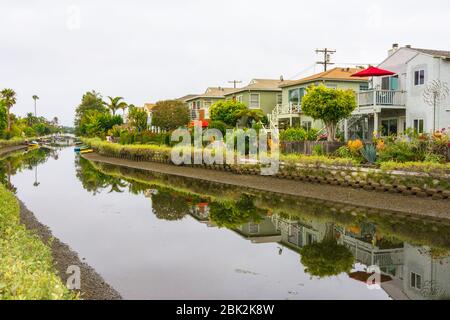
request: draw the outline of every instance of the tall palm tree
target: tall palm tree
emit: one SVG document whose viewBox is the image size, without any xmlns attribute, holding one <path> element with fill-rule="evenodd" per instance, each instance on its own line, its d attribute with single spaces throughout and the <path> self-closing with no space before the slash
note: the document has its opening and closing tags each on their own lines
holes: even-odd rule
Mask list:
<svg viewBox="0 0 450 320">
<path fill-rule="evenodd" d="M 35 117 L 37 117 L 36 106 L 36 101 L 40 98 L 36 95 L 33 95 L 32 98 L 34 101 L 34 113 Z"/>
<path fill-rule="evenodd" d="M 0 92 L 0 94 L 4 102 L 7 109 L 7 122 L 8 124 L 7 129 L 8 133 L 11 129 L 10 109 L 17 101 L 16 92 L 12 89 L 6 88 Z"/>
<path fill-rule="evenodd" d="M 107 107 L 111 110 L 112 114 L 115 115 L 116 111 L 119 109 L 125 108 L 127 105 L 124 101 L 120 101 L 123 100 L 123 97 L 117 97 L 111 98 L 113 97 L 108 96 L 109 101 L 110 99 L 109 103 L 105 103 Z"/>
<path fill-rule="evenodd" d="M 27 121 L 27 125 L 30 127 L 32 126 L 35 120 L 35 115 L 34 117 L 33 113 L 29 112 L 30 113 L 27 113 L 26 117 Z"/>
</svg>

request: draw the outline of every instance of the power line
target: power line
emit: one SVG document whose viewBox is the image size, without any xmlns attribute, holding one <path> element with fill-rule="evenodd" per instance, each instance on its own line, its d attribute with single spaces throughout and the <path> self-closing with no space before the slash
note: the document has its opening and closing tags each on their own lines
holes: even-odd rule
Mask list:
<svg viewBox="0 0 450 320">
<path fill-rule="evenodd" d="M 331 55 L 337 52 L 335 50 L 327 48 L 323 48 L 325 49 L 316 49 L 316 54 L 323 53 L 323 61 L 318 61 L 317 64 L 325 65 L 324 66 L 324 71 L 327 71 L 328 67 L 328 65 L 333 65 L 335 64 L 331 62 Z"/>
<path fill-rule="evenodd" d="M 238 88 L 237 87 L 236 85 L 239 83 L 242 83 L 242 81 L 236 80 L 231 80 L 233 81 L 228 81 L 228 83 L 233 83 L 234 88 Z"/>
</svg>

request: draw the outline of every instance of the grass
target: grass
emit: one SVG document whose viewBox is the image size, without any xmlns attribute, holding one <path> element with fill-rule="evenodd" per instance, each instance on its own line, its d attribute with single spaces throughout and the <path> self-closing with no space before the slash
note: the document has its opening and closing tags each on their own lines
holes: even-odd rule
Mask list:
<svg viewBox="0 0 450 320">
<path fill-rule="evenodd" d="M 23 138 L 18 137 L 14 137 L 14 138 L 7 140 L 0 140 L 0 148 L 4 147 L 8 147 L 20 145 L 25 143 L 25 139 Z M 31 137 L 30 139 L 32 139 Z"/>
<path fill-rule="evenodd" d="M 70 300 L 79 298 L 69 291 L 57 275 L 54 268 L 50 247 L 43 243 L 38 236 L 29 231 L 20 222 L 20 218 L 19 214 L 20 208 L 18 202 L 12 193 L 7 190 L 3 185 L 0 185 L 0 294 L 0 300 Z"/>
</svg>

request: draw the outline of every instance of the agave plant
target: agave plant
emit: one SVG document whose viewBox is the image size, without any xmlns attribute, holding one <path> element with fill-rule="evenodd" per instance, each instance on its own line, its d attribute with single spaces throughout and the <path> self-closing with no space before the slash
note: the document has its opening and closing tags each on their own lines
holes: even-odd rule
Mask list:
<svg viewBox="0 0 450 320">
<path fill-rule="evenodd" d="M 365 145 L 360 151 L 362 155 L 366 160 L 368 163 L 373 164 L 376 162 L 377 157 L 377 153 L 376 149 L 374 145 L 368 144 L 370 145 Z"/>
</svg>

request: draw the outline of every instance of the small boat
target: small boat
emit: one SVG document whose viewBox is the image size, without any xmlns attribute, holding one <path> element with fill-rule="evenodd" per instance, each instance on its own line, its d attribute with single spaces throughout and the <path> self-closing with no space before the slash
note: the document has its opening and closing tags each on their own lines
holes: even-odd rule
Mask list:
<svg viewBox="0 0 450 320">
<path fill-rule="evenodd" d="M 80 151 L 80 155 L 81 154 L 93 153 L 95 151 L 92 149 L 84 149 Z"/>
<path fill-rule="evenodd" d="M 35 141 L 32 141 L 27 144 L 28 149 L 34 149 L 39 148 L 39 143 Z"/>
<path fill-rule="evenodd" d="M 90 147 L 83 145 L 84 146 L 75 147 L 74 150 L 75 152 L 79 152 L 83 150 L 90 149 Z"/>
</svg>

